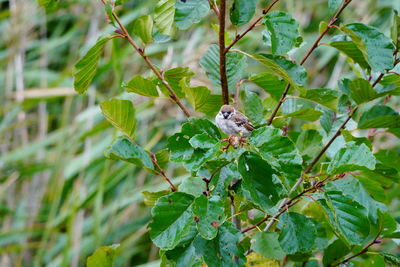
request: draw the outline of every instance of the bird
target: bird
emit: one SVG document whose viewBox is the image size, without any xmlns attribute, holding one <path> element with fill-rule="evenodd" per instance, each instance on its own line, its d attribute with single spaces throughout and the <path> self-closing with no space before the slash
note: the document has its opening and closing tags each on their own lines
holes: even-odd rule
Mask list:
<svg viewBox="0 0 400 267">
<path fill-rule="evenodd" d="M 255 128 L 252 124 L 247 117 L 238 111 L 231 105 L 223 105 L 220 109 L 218 113 L 215 118 L 215 123 L 226 135 L 230 136 L 234 135 L 236 136 L 245 137 L 249 135 Z"/>
</svg>

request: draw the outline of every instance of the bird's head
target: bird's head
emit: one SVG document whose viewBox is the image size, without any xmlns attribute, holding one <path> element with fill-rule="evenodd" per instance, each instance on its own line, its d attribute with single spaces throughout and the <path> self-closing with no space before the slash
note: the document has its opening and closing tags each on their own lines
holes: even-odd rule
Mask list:
<svg viewBox="0 0 400 267">
<path fill-rule="evenodd" d="M 223 105 L 220 110 L 220 114 L 222 115 L 224 119 L 228 119 L 232 117 L 235 113 L 235 110 L 233 106 L 229 105 Z"/>
</svg>

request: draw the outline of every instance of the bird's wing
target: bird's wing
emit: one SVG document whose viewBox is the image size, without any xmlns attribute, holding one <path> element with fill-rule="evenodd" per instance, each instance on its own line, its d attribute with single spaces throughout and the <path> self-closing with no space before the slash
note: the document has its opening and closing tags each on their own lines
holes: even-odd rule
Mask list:
<svg viewBox="0 0 400 267">
<path fill-rule="evenodd" d="M 248 119 L 247 117 L 240 113 L 237 113 L 231 117 L 231 120 L 239 127 L 243 127 L 247 130 L 249 131 L 253 131 L 255 128 L 252 124 Z"/>
</svg>

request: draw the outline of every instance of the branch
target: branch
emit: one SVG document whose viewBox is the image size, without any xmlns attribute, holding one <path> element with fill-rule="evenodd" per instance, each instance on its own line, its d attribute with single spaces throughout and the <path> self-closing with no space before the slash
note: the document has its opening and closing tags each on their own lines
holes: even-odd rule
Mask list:
<svg viewBox="0 0 400 267">
<path fill-rule="evenodd" d="M 272 124 L 272 122 L 279 110 L 281 105 L 282 105 L 285 100 L 290 88 L 290 84 L 288 83 L 279 101 L 274 109 L 274 110 L 271 115 L 267 122 L 267 124 L 268 126 Z"/>
<path fill-rule="evenodd" d="M 211 174 L 210 178 L 205 178 L 205 176 L 202 180 L 206 183 L 206 191 L 202 193 L 209 197 L 210 193 L 209 185 L 215 176 L 219 171 L 230 163 L 230 162 L 227 163 L 219 167 Z"/>
<path fill-rule="evenodd" d="M 165 179 L 170 185 L 171 189 L 173 192 L 177 192 L 178 190 L 174 184 L 172 182 L 166 175 L 163 169 L 159 165 L 154 153 L 152 151 L 150 154 L 151 159 L 153 163 L 159 170 L 159 171 L 154 170 L 156 174 L 157 174 Z"/>
<path fill-rule="evenodd" d="M 242 230 L 242 234 L 256 228 L 266 221 L 270 218 L 271 218 L 268 224 L 264 230 L 265 231 L 266 231 L 270 228 L 280 215 L 287 211 L 289 208 L 293 206 L 299 202 L 301 197 L 308 193 L 316 191 L 323 187 L 326 183 L 330 176 L 327 176 L 327 177 L 320 181 L 319 181 L 309 188 L 308 189 L 304 189 L 302 192 L 295 196 L 290 199 L 285 199 L 281 205 L 279 209 L 279 213 L 275 214 L 272 218 L 270 214 L 268 214 L 260 221 L 256 224 L 248 227 Z"/>
<path fill-rule="evenodd" d="M 169 96 L 172 102 L 176 103 L 181 109 L 187 118 L 191 116 L 189 112 L 185 106 L 184 106 L 175 93 L 173 89 L 169 84 L 164 78 L 160 71 L 157 68 L 145 54 L 144 50 L 137 45 L 129 34 L 117 15 L 116 14 L 114 10 L 112 10 L 112 14 L 115 20 L 119 26 L 121 31 L 121 35 L 123 35 L 131 45 L 139 54 L 145 61 L 150 68 L 154 73 L 160 80 L 165 87 L 166 87 L 170 94 Z M 105 4 L 105 0 L 100 0 L 102 1 L 104 5 Z"/>
<path fill-rule="evenodd" d="M 215 3 L 214 1 L 210 0 L 208 1 L 210 6 L 214 11 L 217 17 L 221 16 L 220 15 L 218 7 Z"/>
<path fill-rule="evenodd" d="M 224 104 L 229 104 L 229 94 L 227 77 L 226 70 L 226 63 L 225 42 L 225 26 L 226 4 L 226 0 L 220 0 L 219 17 L 219 39 L 220 61 L 220 80 L 221 84 L 222 96 Z"/>
<path fill-rule="evenodd" d="M 300 65 L 303 65 L 307 60 L 313 51 L 318 47 L 319 43 L 321 40 L 328 32 L 333 26 L 334 28 L 334 22 L 335 24 L 338 18 L 338 17 L 342 12 L 348 5 L 353 0 L 346 0 L 343 4 L 342 6 L 331 19 L 328 25 L 324 31 L 320 33 L 320 34 L 306 54 L 303 58 L 300 63 Z M 285 99 L 287 94 L 288 94 L 290 88 L 290 84 L 288 84 L 279 101 L 274 109 L 273 113 L 272 113 L 270 118 L 268 120 L 267 125 L 271 125 L 278 111 Z"/>
<path fill-rule="evenodd" d="M 267 9 L 263 10 L 263 15 L 261 16 L 255 21 L 241 34 L 237 35 L 231 44 L 225 49 L 225 53 L 229 52 L 230 49 L 240 40 L 257 25 L 272 8 L 279 0 L 273 0 L 275 1 L 271 2 Z"/>
<path fill-rule="evenodd" d="M 239 110 L 239 102 L 240 88 L 243 83 L 247 81 L 247 79 L 242 79 L 238 81 L 236 85 L 236 92 L 234 98 L 234 106 L 236 110 Z"/>
<path fill-rule="evenodd" d="M 309 165 L 304 172 L 307 173 L 311 172 L 313 168 L 317 163 L 322 156 L 330 146 L 337 137 L 340 136 L 342 128 L 343 129 L 345 129 L 346 124 L 347 124 L 354 114 L 358 108 L 358 104 L 349 114 L 347 118 L 325 146 L 323 148 L 320 152 Z M 384 77 L 385 73 L 381 73 L 371 86 L 375 87 L 383 77 Z M 396 66 L 398 63 L 395 62 L 394 66 Z M 299 178 L 301 179 L 300 184 L 303 178 Z"/>
<path fill-rule="evenodd" d="M 269 214 L 267 214 L 261 221 L 254 225 L 250 226 L 246 228 L 241 231 L 243 233 L 245 233 L 251 230 L 256 228 L 269 219 L 272 216 Z"/>
<path fill-rule="evenodd" d="M 306 173 L 306 174 L 310 172 L 322 156 L 330 146 L 341 133 L 341 131 L 343 128 L 344 130 L 346 125 L 352 117 L 357 109 L 358 109 L 358 106 L 356 106 L 350 113 L 346 119 L 341 125 L 339 128 L 329 141 L 318 154 L 310 164 L 309 164 L 304 173 Z"/>
<path fill-rule="evenodd" d="M 364 249 L 357 253 L 345 259 L 339 263 L 338 263 L 332 266 L 336 266 L 347 263 L 349 261 L 354 258 L 359 256 L 367 252 L 370 247 L 375 244 L 381 243 L 381 240 L 378 240 L 378 238 L 380 234 L 380 232 L 379 232 L 375 239 L 364 248 Z"/>
</svg>

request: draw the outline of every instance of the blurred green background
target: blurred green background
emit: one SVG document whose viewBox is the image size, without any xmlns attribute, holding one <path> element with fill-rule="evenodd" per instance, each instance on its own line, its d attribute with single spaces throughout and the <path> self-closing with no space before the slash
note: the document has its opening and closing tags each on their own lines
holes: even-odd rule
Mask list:
<svg viewBox="0 0 400 267">
<path fill-rule="evenodd" d="M 165 148 L 167 138 L 178 129 L 185 118 L 176 105 L 162 98 L 156 100 L 124 92 L 120 84 L 137 74 L 149 74 L 148 68 L 125 40 L 114 39 L 107 44 L 92 86 L 85 95 L 77 95 L 73 89 L 73 66 L 99 36 L 112 33 L 113 29 L 107 22 L 101 1 L 76 0 L 60 1 L 57 9 L 43 10 L 34 0 L 0 0 L 0 248 L 0 266 L 85 266 L 85 258 L 101 245 L 121 244 L 115 266 L 158 266 L 158 249 L 151 244 L 146 227 L 150 219 L 150 208 L 143 203 L 142 191 L 155 191 L 168 188 L 164 180 L 134 165 L 106 159 L 102 153 L 118 134 L 101 114 L 98 103 L 115 96 L 132 100 L 137 110 L 137 142 L 148 151 L 156 152 Z M 198 62 L 211 43 L 217 43 L 217 35 L 211 25 L 218 22 L 211 11 L 208 18 L 164 43 L 150 44 L 145 51 L 162 70 L 185 65 L 196 73 L 191 85 L 205 85 L 216 93 L 220 93 L 206 77 Z M 339 77 L 350 77 L 351 64 L 333 48 L 320 46 L 305 65 L 310 88 L 336 88 Z M 290 55 L 295 60 L 301 58 L 317 36 L 320 20 L 328 21 L 330 17 L 327 0 L 283 0 L 273 8 L 291 12 L 301 25 L 305 44 Z M 340 18 L 343 23 L 360 22 L 375 26 L 389 36 L 393 8 L 400 10 L 400 0 L 354 0 Z M 131 30 L 133 20 L 142 15 L 153 13 L 156 0 L 126 0 L 122 8 L 117 8 L 123 23 Z M 269 51 L 262 38 L 262 27 L 258 27 L 237 44 L 241 49 L 252 53 Z M 400 147 L 393 137 L 384 133 L 375 136 L 374 147 L 393 149 Z M 176 183 L 188 175 L 172 163 L 166 168 L 168 177 L 173 177 Z M 262 72 L 260 65 L 249 62 L 248 74 Z M 395 202 L 390 205 L 395 219 L 400 217 L 399 204 Z M 258 17 L 270 1 L 259 1 Z M 298 129 L 305 121 L 292 121 L 291 128 Z M 391 241 L 383 245 L 396 252 L 396 244 Z M 396 185 L 396 189 L 386 192 L 398 196 L 400 189 Z M 232 38 L 237 30 L 228 24 Z M 248 90 L 259 91 L 256 87 L 247 84 Z M 392 99 L 392 105 L 400 105 Z"/>
</svg>

